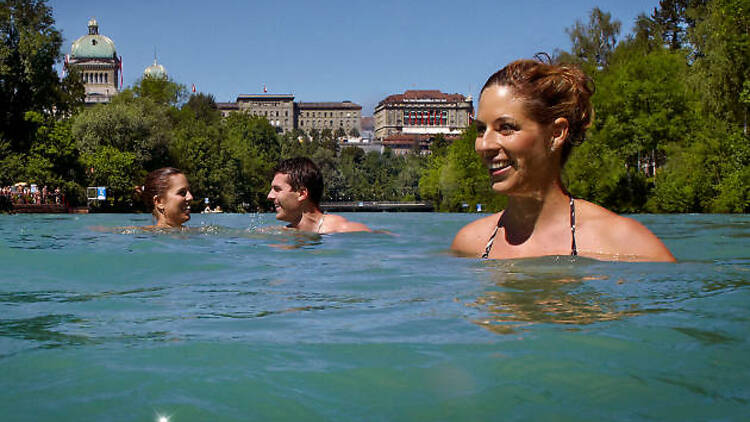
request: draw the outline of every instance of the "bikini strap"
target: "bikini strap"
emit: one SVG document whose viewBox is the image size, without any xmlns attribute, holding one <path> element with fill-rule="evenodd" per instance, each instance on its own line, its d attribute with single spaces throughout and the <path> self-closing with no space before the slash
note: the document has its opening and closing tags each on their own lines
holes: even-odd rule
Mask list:
<svg viewBox="0 0 750 422">
<path fill-rule="evenodd" d="M 501 219 L 499 218 L 493 232 L 488 241 L 484 252 L 481 258 L 484 259 L 488 259 L 489 255 L 499 228 L 501 225 Z"/>
<path fill-rule="evenodd" d="M 316 231 L 316 233 L 320 233 L 320 231 L 322 228 L 325 217 L 325 215 L 324 213 L 319 221 Z"/>
<path fill-rule="evenodd" d="M 575 235 L 575 211 L 574 198 L 569 195 L 570 215 L 571 243 L 571 256 L 578 256 Z M 497 223 L 492 234 L 489 239 L 486 246 L 481 258 L 484 259 L 488 259 L 491 250 L 496 236 L 498 231 L 502 224 L 501 221 L 503 221 L 499 218 Z"/>
<path fill-rule="evenodd" d="M 571 246 L 571 256 L 578 256 L 575 237 L 575 211 L 574 200 L 572 196 L 569 196 L 570 200 L 570 219 L 571 237 L 572 241 Z"/>
</svg>

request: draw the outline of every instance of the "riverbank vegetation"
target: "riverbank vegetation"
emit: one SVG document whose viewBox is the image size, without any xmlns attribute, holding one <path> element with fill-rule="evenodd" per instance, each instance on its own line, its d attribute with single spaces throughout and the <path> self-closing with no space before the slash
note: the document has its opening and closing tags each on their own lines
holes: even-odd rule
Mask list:
<svg viewBox="0 0 750 422">
<path fill-rule="evenodd" d="M 85 186 L 107 186 L 111 200 L 105 205 L 114 210 L 133 210 L 133 189 L 151 169 L 169 165 L 185 170 L 197 201 L 205 198 L 227 210 L 266 210 L 269 172 L 278 159 L 301 155 L 309 156 L 322 167 L 327 185 L 324 200 L 429 200 L 441 211 L 462 211 L 482 202 L 485 210 L 501 210 L 506 199 L 490 192 L 487 173 L 474 152 L 475 129 L 469 128 L 459 140 L 449 143 L 437 136 L 428 155 L 369 152 L 336 141 L 340 135 L 329 130 L 280 134 L 264 118 L 235 113 L 222 119 L 211 94 L 188 94 L 184 86 L 170 80 L 142 79 L 116 96 L 111 103 L 84 108 L 82 79 L 73 71 L 61 79 L 52 66 L 61 60 L 62 38 L 54 26 L 51 10 L 43 1 L 9 0 L 0 4 L 0 186 L 21 182 L 60 186 L 71 203 L 85 203 Z M 620 212 L 750 212 L 750 140 L 747 129 L 750 106 L 750 0 L 662 0 L 653 12 L 639 16 L 628 33 L 614 17 L 598 8 L 569 28 L 570 50 L 553 52 L 553 60 L 574 63 L 584 68 L 595 82 L 595 119 L 584 143 L 575 149 L 563 174 L 571 193 Z"/>
</svg>

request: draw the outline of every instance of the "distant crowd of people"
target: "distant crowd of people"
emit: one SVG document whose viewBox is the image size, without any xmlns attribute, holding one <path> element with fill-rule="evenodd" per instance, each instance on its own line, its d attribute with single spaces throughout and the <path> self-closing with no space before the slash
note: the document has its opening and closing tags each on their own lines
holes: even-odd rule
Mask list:
<svg viewBox="0 0 750 422">
<path fill-rule="evenodd" d="M 48 204 L 53 205 L 65 204 L 65 199 L 59 187 L 52 189 L 44 186 L 40 189 L 33 185 L 15 185 L 13 186 L 7 186 L 0 188 L 0 195 L 6 198 L 11 204 L 24 204 L 41 205 Z"/>
</svg>

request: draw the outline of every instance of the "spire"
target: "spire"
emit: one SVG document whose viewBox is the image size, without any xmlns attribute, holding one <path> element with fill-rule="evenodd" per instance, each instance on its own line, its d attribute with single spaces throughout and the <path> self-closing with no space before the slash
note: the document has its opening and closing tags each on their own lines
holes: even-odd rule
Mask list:
<svg viewBox="0 0 750 422">
<path fill-rule="evenodd" d="M 91 18 L 88 23 L 89 35 L 98 35 L 99 33 L 98 28 L 98 24 L 95 18 Z"/>
</svg>

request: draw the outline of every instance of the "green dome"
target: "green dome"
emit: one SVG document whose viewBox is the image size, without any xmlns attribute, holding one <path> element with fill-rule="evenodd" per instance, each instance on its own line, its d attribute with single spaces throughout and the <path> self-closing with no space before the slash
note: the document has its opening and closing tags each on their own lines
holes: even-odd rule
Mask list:
<svg viewBox="0 0 750 422">
<path fill-rule="evenodd" d="M 114 42 L 109 38 L 98 33 L 98 25 L 95 19 L 91 19 L 88 24 L 89 30 L 89 34 L 81 37 L 72 43 L 71 52 L 71 58 L 79 59 L 88 58 L 92 58 L 111 59 L 116 57 L 116 51 Z"/>
<path fill-rule="evenodd" d="M 153 65 L 147 67 L 144 71 L 144 77 L 148 77 L 158 79 L 167 79 L 167 73 L 165 67 L 160 64 L 158 64 L 155 58 Z"/>
</svg>

